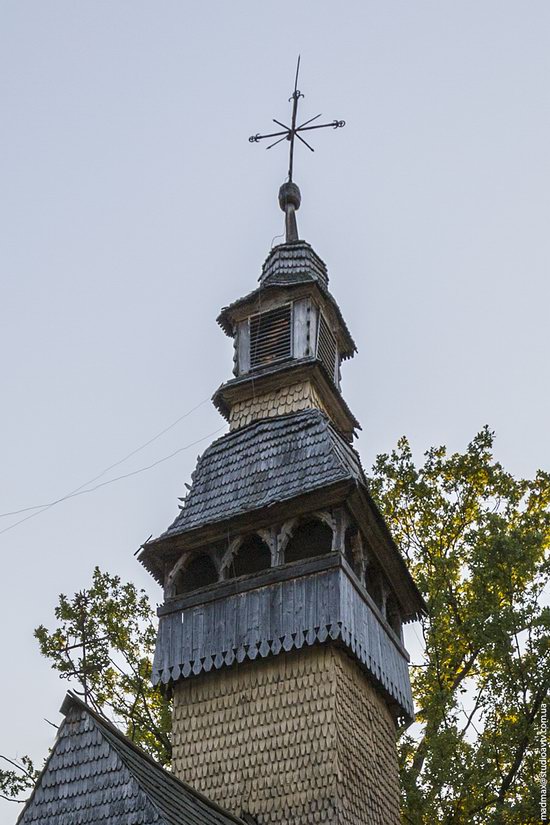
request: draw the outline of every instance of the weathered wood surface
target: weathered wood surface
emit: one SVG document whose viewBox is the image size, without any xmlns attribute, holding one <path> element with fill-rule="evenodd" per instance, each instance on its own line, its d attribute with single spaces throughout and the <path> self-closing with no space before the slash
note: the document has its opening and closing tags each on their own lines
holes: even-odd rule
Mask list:
<svg viewBox="0 0 550 825">
<path fill-rule="evenodd" d="M 294 301 L 293 308 L 293 358 L 299 358 L 308 357 L 315 351 L 311 344 L 311 335 L 315 329 L 311 322 L 315 320 L 312 311 L 312 305 L 310 300 L 306 299 Z"/>
<path fill-rule="evenodd" d="M 249 375 L 241 375 L 222 384 L 214 394 L 212 401 L 223 416 L 228 420 L 231 407 L 238 402 L 271 392 L 300 381 L 311 381 L 335 420 L 342 422 L 342 430 L 362 429 L 333 381 L 331 381 L 315 356 L 311 355 L 301 358 L 277 363 L 255 370 L 253 389 Z M 315 340 L 311 337 L 310 348 L 314 351 Z"/>
<path fill-rule="evenodd" d="M 237 342 L 237 360 L 238 374 L 247 373 L 250 369 L 250 333 L 248 321 L 247 319 L 238 325 Z"/>
<path fill-rule="evenodd" d="M 213 442 L 201 456 L 193 475 L 193 483 L 180 514 L 164 534 L 164 538 L 173 537 L 216 522 L 221 523 L 243 514 L 298 497 L 303 494 L 344 481 L 362 482 L 363 474 L 359 458 L 319 409 L 308 409 L 290 415 L 258 421 L 254 425 L 225 435 Z"/>
<path fill-rule="evenodd" d="M 374 608 L 359 590 L 343 566 L 225 596 L 217 600 L 185 608 L 161 616 L 153 668 L 153 682 L 164 684 L 243 661 L 326 642 L 332 640 L 344 645 L 370 674 L 374 681 L 398 704 L 407 717 L 413 717 L 413 706 L 406 655 Z"/>
<path fill-rule="evenodd" d="M 287 656 L 273 656 L 210 673 L 206 678 L 180 680 L 175 687 L 173 701 L 173 771 L 200 792 L 233 812 L 242 812 L 244 799 L 252 822 L 269 825 L 399 825 L 399 783 L 394 720 L 384 698 L 341 646 L 324 644 L 295 651 Z"/>
<path fill-rule="evenodd" d="M 228 596 L 263 587 L 285 580 L 294 579 L 323 570 L 334 568 L 346 563 L 340 551 L 330 553 L 290 563 L 275 566 L 243 576 L 238 579 L 227 579 L 220 581 L 205 588 L 182 595 L 167 599 L 165 603 L 157 608 L 157 615 L 160 616 L 224 598 Z"/>
<path fill-rule="evenodd" d="M 216 803 L 205 798 L 177 779 L 175 774 L 164 769 L 119 731 L 72 694 L 67 694 L 61 710 L 65 716 L 43 770 L 38 778 L 33 792 L 20 814 L 17 825 L 154 825 L 244 825 L 243 820 L 221 810 Z"/>
</svg>

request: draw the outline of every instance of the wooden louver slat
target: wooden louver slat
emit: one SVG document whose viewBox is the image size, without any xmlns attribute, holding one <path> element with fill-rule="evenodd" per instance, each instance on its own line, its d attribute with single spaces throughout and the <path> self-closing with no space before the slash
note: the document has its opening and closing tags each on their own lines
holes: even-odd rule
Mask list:
<svg viewBox="0 0 550 825">
<path fill-rule="evenodd" d="M 290 357 L 292 352 L 291 303 L 273 310 L 258 314 L 250 317 L 250 364 L 252 368 Z"/>
<path fill-rule="evenodd" d="M 317 356 L 327 370 L 332 380 L 336 381 L 336 358 L 337 352 L 335 339 L 326 322 L 324 316 L 320 313 L 319 320 L 319 326 L 317 352 Z"/>
</svg>

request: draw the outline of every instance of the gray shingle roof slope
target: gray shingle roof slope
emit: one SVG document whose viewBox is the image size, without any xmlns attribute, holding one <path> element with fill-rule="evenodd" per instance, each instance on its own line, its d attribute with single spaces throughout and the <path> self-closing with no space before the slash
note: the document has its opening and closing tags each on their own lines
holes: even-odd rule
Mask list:
<svg viewBox="0 0 550 825">
<path fill-rule="evenodd" d="M 300 281 L 317 280 L 326 288 L 328 287 L 328 274 L 326 266 L 322 260 L 308 243 L 300 240 L 295 242 L 278 245 L 271 250 L 263 265 L 260 279 L 261 285 L 274 284 L 283 285 Z"/>
<path fill-rule="evenodd" d="M 202 455 L 192 477 L 192 487 L 185 500 L 182 511 L 160 539 L 177 535 L 202 526 L 224 520 L 346 480 L 365 481 L 358 455 L 335 430 L 321 411 L 312 409 L 255 423 L 217 439 Z"/>
<path fill-rule="evenodd" d="M 62 709 L 66 716 L 45 767 L 38 780 L 32 795 L 18 818 L 18 825 L 132 825 L 233 825 L 243 822 L 206 799 L 162 768 L 111 725 L 100 718 L 72 694 L 68 694 Z"/>
</svg>

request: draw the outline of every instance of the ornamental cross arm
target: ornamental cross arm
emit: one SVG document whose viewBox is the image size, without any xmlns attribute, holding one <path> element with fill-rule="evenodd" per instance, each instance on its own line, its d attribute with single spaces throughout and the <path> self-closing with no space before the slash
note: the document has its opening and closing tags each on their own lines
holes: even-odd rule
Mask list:
<svg viewBox="0 0 550 825">
<path fill-rule="evenodd" d="M 312 153 L 315 149 L 302 137 L 302 133 L 319 129 L 330 128 L 337 129 L 345 126 L 345 121 L 336 119 L 325 123 L 315 123 L 323 114 L 319 114 L 297 125 L 298 100 L 305 95 L 297 88 L 300 63 L 300 57 L 298 57 L 295 79 L 294 90 L 289 100 L 292 104 L 291 122 L 289 126 L 273 117 L 273 122 L 281 127 L 280 131 L 263 134 L 258 133 L 249 137 L 249 142 L 257 143 L 263 140 L 275 138 L 276 139 L 265 148 L 270 149 L 285 140 L 290 143 L 289 152 L 289 160 L 288 183 L 293 181 L 294 146 L 296 138 L 302 142 Z"/>
</svg>

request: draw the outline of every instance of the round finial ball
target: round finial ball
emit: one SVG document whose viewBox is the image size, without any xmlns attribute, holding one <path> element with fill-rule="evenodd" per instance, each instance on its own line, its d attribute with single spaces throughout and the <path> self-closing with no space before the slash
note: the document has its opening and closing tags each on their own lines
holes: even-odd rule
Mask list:
<svg viewBox="0 0 550 825">
<path fill-rule="evenodd" d="M 279 202 L 280 208 L 286 212 L 287 206 L 292 205 L 296 211 L 299 209 L 301 201 L 301 194 L 298 186 L 292 182 L 286 182 L 280 187 L 279 194 Z"/>
</svg>

